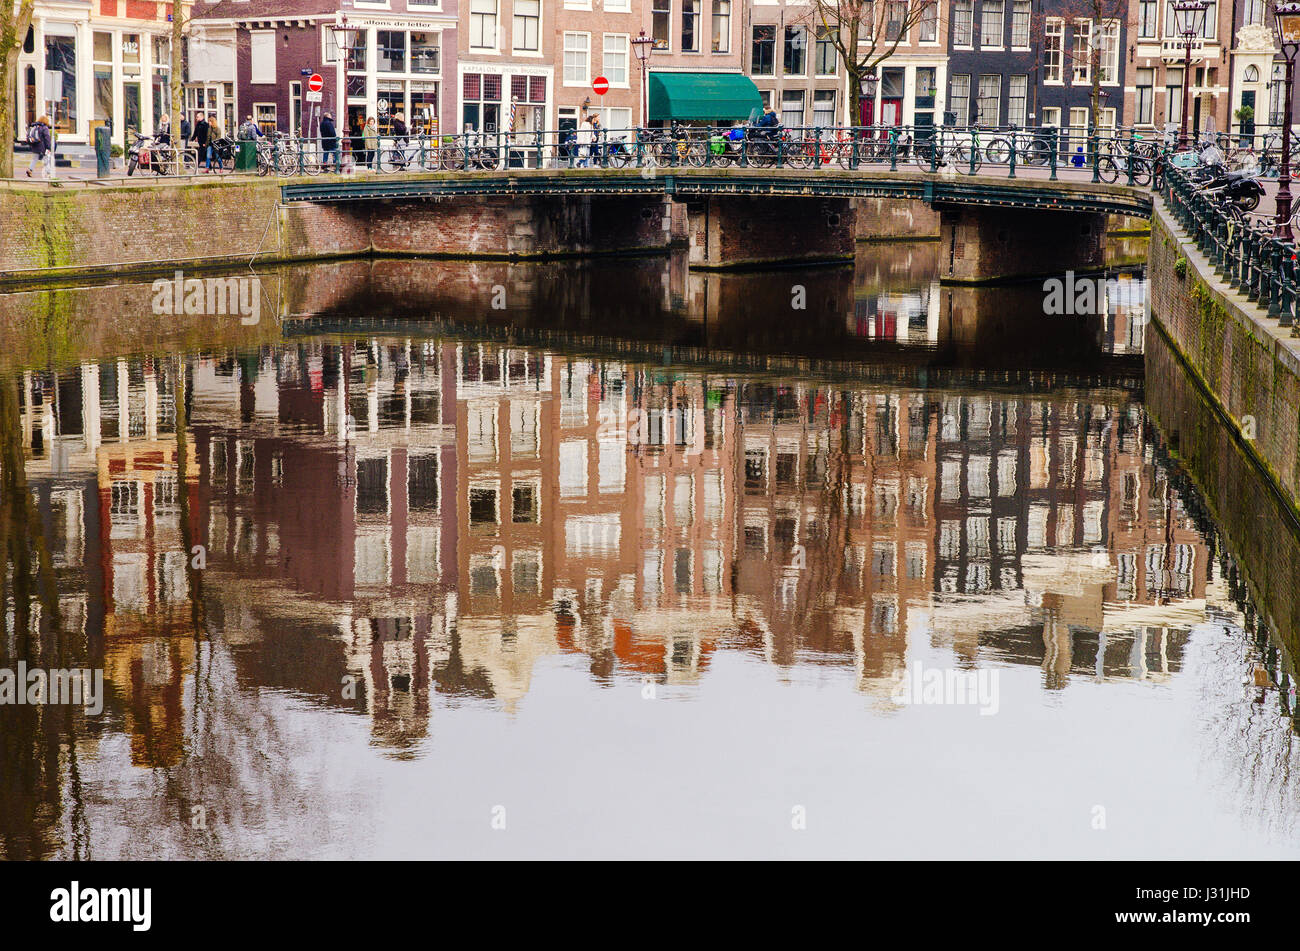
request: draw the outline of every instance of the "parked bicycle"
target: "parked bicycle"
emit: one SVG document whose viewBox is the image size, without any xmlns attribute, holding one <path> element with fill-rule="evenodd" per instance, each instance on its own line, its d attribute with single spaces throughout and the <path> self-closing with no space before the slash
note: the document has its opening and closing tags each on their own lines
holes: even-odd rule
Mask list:
<svg viewBox="0 0 1300 951">
<path fill-rule="evenodd" d="M 968 174 L 975 174 L 983 166 L 978 136 L 953 132 L 938 127 L 932 136 L 914 143 L 912 151 L 915 164 L 926 172 L 948 167 L 953 167 Z"/>
</svg>

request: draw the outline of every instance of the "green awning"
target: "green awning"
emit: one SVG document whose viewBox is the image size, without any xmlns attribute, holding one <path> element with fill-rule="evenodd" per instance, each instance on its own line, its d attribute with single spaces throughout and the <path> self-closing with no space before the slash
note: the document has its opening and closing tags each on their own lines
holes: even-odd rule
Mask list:
<svg viewBox="0 0 1300 951">
<path fill-rule="evenodd" d="M 751 79 L 744 75 L 736 73 L 651 72 L 649 76 L 648 104 L 650 121 L 744 120 L 763 110 L 757 88 Z"/>
</svg>

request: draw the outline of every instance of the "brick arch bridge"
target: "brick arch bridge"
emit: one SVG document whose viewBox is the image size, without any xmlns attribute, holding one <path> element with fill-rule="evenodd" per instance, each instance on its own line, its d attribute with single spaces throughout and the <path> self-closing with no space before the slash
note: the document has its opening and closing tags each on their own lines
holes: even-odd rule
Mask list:
<svg viewBox="0 0 1300 951">
<path fill-rule="evenodd" d="M 862 169 L 856 171 L 735 168 L 635 169 L 631 168 L 446 172 L 358 177 L 337 175 L 282 183 L 283 203 L 345 204 L 350 213 L 364 219 L 375 251 L 521 257 L 646 250 L 687 243 L 693 268 L 731 268 L 850 258 L 859 232 L 856 220 L 862 199 L 924 204 L 939 213 L 943 278 L 955 282 L 980 282 L 1102 267 L 1107 216 L 1151 217 L 1151 192 L 1131 186 L 1082 181 Z"/>
</svg>

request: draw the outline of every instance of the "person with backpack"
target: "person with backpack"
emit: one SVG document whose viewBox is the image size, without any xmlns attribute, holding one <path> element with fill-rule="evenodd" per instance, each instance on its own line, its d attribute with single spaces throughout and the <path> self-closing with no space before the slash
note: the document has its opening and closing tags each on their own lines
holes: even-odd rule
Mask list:
<svg viewBox="0 0 1300 951">
<path fill-rule="evenodd" d="M 54 163 L 54 145 L 48 115 L 42 115 L 29 128 L 27 138 L 28 143 L 33 153 L 33 157 L 27 171 L 27 176 L 32 178 L 32 171 L 39 166 L 42 170 L 44 178 L 51 179 L 55 178 Z"/>
<path fill-rule="evenodd" d="M 264 136 L 260 128 L 253 120 L 252 115 L 246 116 L 245 122 L 239 128 L 237 137 L 239 141 L 253 141 Z"/>
</svg>

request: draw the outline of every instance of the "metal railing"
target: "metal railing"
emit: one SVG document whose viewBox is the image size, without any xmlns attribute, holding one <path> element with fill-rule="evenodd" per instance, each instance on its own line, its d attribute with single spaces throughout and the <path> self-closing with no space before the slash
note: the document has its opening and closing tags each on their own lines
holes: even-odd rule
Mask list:
<svg viewBox="0 0 1300 951">
<path fill-rule="evenodd" d="M 1234 211 L 1221 199 L 1202 189 L 1182 170 L 1171 166 L 1165 173 L 1160 192 L 1174 216 L 1187 232 L 1196 248 L 1205 254 L 1219 276 L 1248 299 L 1266 310 L 1268 317 L 1279 320 L 1279 327 L 1292 327 L 1292 336 L 1300 336 L 1300 325 L 1296 324 L 1297 261 L 1295 244 L 1274 238 L 1271 219 L 1256 220 Z"/>
<path fill-rule="evenodd" d="M 501 171 L 506 169 L 728 167 L 812 169 L 919 169 L 929 173 L 1000 174 L 1012 179 L 1030 173 L 1054 180 L 1067 170 L 1090 181 L 1149 186 L 1160 149 L 1155 139 L 1130 130 L 1084 132 L 1078 129 L 927 126 L 811 126 L 762 129 L 752 127 L 600 130 L 596 135 L 576 136 L 570 131 L 494 132 L 436 136 L 341 136 L 337 139 L 276 137 L 268 166 L 282 176 L 351 169 L 387 173 L 407 171 Z"/>
</svg>

